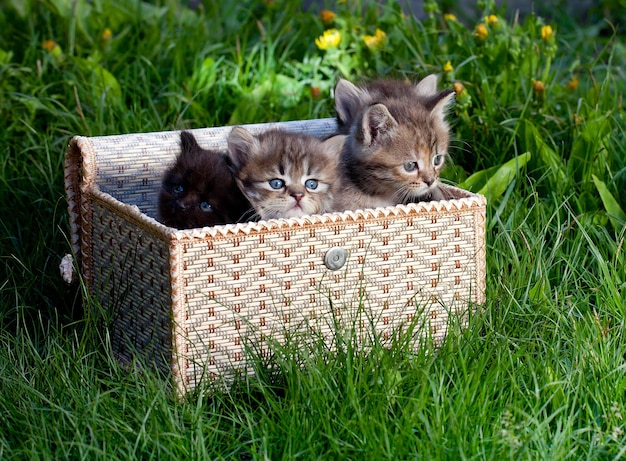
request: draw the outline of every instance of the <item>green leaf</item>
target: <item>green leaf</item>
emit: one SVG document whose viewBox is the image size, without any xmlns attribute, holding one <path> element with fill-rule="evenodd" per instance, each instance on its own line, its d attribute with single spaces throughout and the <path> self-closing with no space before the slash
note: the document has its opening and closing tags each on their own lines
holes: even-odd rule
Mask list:
<svg viewBox="0 0 626 461">
<path fill-rule="evenodd" d="M 256 86 L 248 93 L 241 96 L 239 101 L 229 120 L 228 125 L 233 125 L 257 122 L 263 121 L 265 119 L 259 113 L 267 113 L 267 107 L 262 104 L 263 99 L 267 97 L 271 92 L 272 88 L 272 84 L 270 80 L 266 79 L 261 84 Z"/>
<path fill-rule="evenodd" d="M 473 192 L 477 192 L 484 187 L 490 177 L 501 167 L 497 165 L 492 167 L 476 172 L 469 176 L 466 180 L 459 184 L 459 187 Z"/>
<path fill-rule="evenodd" d="M 281 74 L 278 74 L 266 79 L 241 98 L 229 121 L 228 125 L 266 121 L 271 114 L 271 110 L 292 108 L 299 104 L 302 98 L 302 83 L 291 77 Z"/>
<path fill-rule="evenodd" d="M 17 12 L 19 16 L 23 18 L 27 16 L 30 12 L 31 8 L 30 7 L 30 1 L 28 0 L 10 0 L 10 3 Z"/>
<path fill-rule="evenodd" d="M 554 182 L 562 184 L 566 182 L 567 178 L 565 166 L 563 161 L 557 153 L 549 147 L 539 133 L 537 129 L 532 123 L 527 120 L 523 120 L 520 124 L 520 133 L 522 140 L 524 150 L 533 153 L 536 160 L 547 166 L 552 174 Z"/>
<path fill-rule="evenodd" d="M 463 182 L 467 180 L 467 175 L 463 167 L 459 165 L 449 165 L 444 168 L 441 173 L 440 176 L 441 179 L 445 179 L 454 183 L 454 184 L 458 184 Z"/>
<path fill-rule="evenodd" d="M 94 99 L 98 100 L 102 98 L 109 104 L 122 106 L 122 93 L 120 85 L 116 78 L 106 69 L 90 59 L 83 59 L 77 58 L 76 61 L 79 67 L 83 72 L 87 73 L 89 77 L 89 81 Z"/>
<path fill-rule="evenodd" d="M 88 31 L 87 21 L 93 10 L 91 3 L 85 1 L 65 0 L 50 0 L 50 4 L 59 16 L 66 20 L 72 20 L 76 21 L 77 28 L 87 36 L 89 36 Z"/>
<path fill-rule="evenodd" d="M 217 76 L 217 68 L 215 60 L 210 57 L 206 57 L 199 67 L 195 69 L 188 84 L 189 88 L 192 93 L 201 92 L 206 92 L 215 83 Z"/>
<path fill-rule="evenodd" d="M 519 155 L 500 166 L 495 173 L 489 178 L 484 186 L 480 189 L 478 193 L 486 196 L 489 201 L 499 198 L 505 191 L 522 168 L 527 164 L 531 157 L 531 153 L 527 152 L 526 153 Z"/>
<path fill-rule="evenodd" d="M 626 223 L 626 214 L 620 206 L 616 199 L 611 193 L 604 182 L 599 179 L 594 175 L 592 175 L 593 182 L 594 182 L 607 213 L 616 231 L 620 231 Z"/>
<path fill-rule="evenodd" d="M 293 107 L 301 102 L 302 85 L 299 81 L 291 77 L 281 74 L 277 74 L 274 84 L 273 91 L 277 96 L 282 107 L 287 108 Z"/>
<path fill-rule="evenodd" d="M 593 119 L 587 122 L 573 141 L 572 147 L 568 162 L 568 172 L 570 176 L 574 178 L 576 182 L 588 182 L 592 174 L 601 175 L 605 168 L 606 162 L 606 153 L 605 146 L 612 130 L 612 123 L 609 117 L 606 117 L 596 113 Z"/>
<path fill-rule="evenodd" d="M 12 58 L 13 53 L 10 51 L 8 52 L 2 49 L 0 49 L 0 64 L 9 64 Z"/>
</svg>

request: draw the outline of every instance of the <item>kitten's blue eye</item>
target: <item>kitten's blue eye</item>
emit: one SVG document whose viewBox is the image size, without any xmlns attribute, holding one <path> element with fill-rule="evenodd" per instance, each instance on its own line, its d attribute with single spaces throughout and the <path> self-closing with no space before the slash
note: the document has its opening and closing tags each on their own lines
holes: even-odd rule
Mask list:
<svg viewBox="0 0 626 461">
<path fill-rule="evenodd" d="M 404 167 L 405 171 L 410 172 L 414 171 L 417 167 L 417 162 L 406 162 L 405 164 L 404 162 Z"/>
<path fill-rule="evenodd" d="M 285 185 L 284 181 L 280 179 L 273 179 L 269 181 L 269 184 L 271 188 L 277 190 L 283 188 Z"/>
<path fill-rule="evenodd" d="M 314 190 L 317 189 L 318 185 L 318 181 L 314 179 L 309 179 L 305 181 L 305 187 L 308 189 Z"/>
<path fill-rule="evenodd" d="M 208 213 L 213 211 L 213 208 L 208 202 L 204 201 L 199 204 L 201 211 Z"/>
<path fill-rule="evenodd" d="M 441 165 L 442 164 L 444 160 L 444 156 L 442 155 L 437 155 L 432 159 L 433 166 L 437 167 Z"/>
<path fill-rule="evenodd" d="M 182 185 L 176 185 L 178 186 L 174 186 L 172 190 L 174 194 L 182 194 L 184 191 L 184 189 Z"/>
</svg>

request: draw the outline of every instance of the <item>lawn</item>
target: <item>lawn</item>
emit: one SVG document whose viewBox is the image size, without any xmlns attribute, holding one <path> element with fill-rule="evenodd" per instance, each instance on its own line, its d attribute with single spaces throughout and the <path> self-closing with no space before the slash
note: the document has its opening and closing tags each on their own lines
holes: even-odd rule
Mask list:
<svg viewBox="0 0 626 461">
<path fill-rule="evenodd" d="M 623 1 L 603 2 L 604 10 L 593 10 L 583 26 L 562 15 L 550 20 L 533 15 L 523 17 L 495 8 L 492 1 L 478 1 L 478 18 L 455 16 L 454 2 L 425 2 L 426 17 L 419 21 L 393 1 L 381 4 L 347 1 L 304 12 L 299 1 L 193 2 L 194 9 L 172 0 L 150 2 L 113 0 L 8 0 L 0 11 L 0 432 L 0 459 L 618 459 L 626 456 L 626 254 L 626 129 L 622 96 L 626 93 L 626 45 L 623 24 L 612 23 L 624 9 Z M 81 285 L 67 286 L 59 277 L 58 262 L 69 249 L 69 223 L 63 183 L 63 158 L 69 139 L 76 134 L 92 136 L 334 116 L 332 89 L 339 76 L 353 80 L 383 75 L 416 80 L 430 73 L 441 74 L 440 86 L 456 90 L 456 106 L 449 116 L 455 138 L 443 181 L 487 195 L 487 301 L 464 329 L 453 326 L 443 346 L 412 353 L 404 340 L 363 354 L 347 339 L 334 352 L 321 348 L 305 356 L 296 346 L 284 345 L 272 372 L 258 363 L 255 376 L 239 380 L 227 390 L 198 389 L 180 400 L 172 391 L 168 379 L 140 366 L 122 369 L 110 354 L 107 334 L 93 314 L 98 306 Z"/>
</svg>

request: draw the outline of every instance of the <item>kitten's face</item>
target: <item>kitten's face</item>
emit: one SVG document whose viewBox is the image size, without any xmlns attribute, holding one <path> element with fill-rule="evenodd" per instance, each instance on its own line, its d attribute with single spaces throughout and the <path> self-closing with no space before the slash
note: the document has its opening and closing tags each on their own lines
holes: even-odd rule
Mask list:
<svg viewBox="0 0 626 461">
<path fill-rule="evenodd" d="M 371 106 L 358 121 L 359 125 L 355 127 L 347 143 L 353 155 L 348 155 L 344 160 L 344 167 L 353 181 L 358 182 L 361 188 L 369 194 L 387 198 L 393 203 L 407 203 L 428 195 L 430 189 L 435 186 L 440 172 L 444 165 L 449 139 L 448 129 L 426 110 L 413 107 L 411 117 L 415 123 L 397 123 L 383 104 Z"/>
<path fill-rule="evenodd" d="M 426 198 L 437 184 L 439 173 L 443 169 L 449 142 L 449 128 L 444 118 L 444 110 L 451 101 L 453 93 L 446 91 L 430 95 L 429 92 L 436 91 L 436 79 L 426 78 L 415 87 L 399 82 L 396 86 L 392 83 L 379 84 L 368 90 L 354 88 L 350 101 L 344 100 L 344 109 L 349 108 L 351 112 L 343 112 L 345 117 L 356 115 L 351 125 L 342 162 L 343 171 L 350 181 L 366 194 L 385 200 L 390 204 L 406 203 Z M 361 103 L 358 96 L 369 102 L 378 98 L 385 102 L 353 107 Z M 395 97 L 402 93 L 403 87 L 405 98 Z M 342 98 L 341 92 L 335 96 Z"/>
<path fill-rule="evenodd" d="M 339 136 L 323 142 L 310 136 L 277 130 L 270 130 L 255 137 L 242 127 L 235 127 L 228 138 L 229 153 L 237 178 L 237 182 L 261 219 L 284 218 L 323 213 L 332 211 L 332 207 L 338 159 L 343 143 L 343 136 Z"/>
<path fill-rule="evenodd" d="M 197 144 L 195 138 L 189 132 L 181 132 L 181 151 L 175 163 L 164 175 L 159 196 L 159 210 L 161 222 L 169 226 L 181 229 L 203 227 L 238 222 L 251 207 L 236 185 L 234 177 L 227 165 L 226 159 L 222 153 L 203 149 Z"/>
</svg>

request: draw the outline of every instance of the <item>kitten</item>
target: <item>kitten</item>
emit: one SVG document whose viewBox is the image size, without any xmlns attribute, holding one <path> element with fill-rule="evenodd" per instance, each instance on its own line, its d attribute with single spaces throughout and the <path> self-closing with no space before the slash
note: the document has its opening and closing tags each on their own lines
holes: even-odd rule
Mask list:
<svg viewBox="0 0 626 461">
<path fill-rule="evenodd" d="M 335 192 L 336 170 L 343 143 L 344 136 L 336 136 L 325 141 L 300 133 L 293 133 L 277 129 L 271 129 L 254 136 L 243 127 L 234 127 L 228 139 L 228 149 L 231 166 L 236 176 L 237 183 L 261 219 L 284 218 L 323 213 L 333 211 L 332 206 Z"/>
<path fill-rule="evenodd" d="M 445 196 L 439 186 L 438 177 L 443 167 L 449 143 L 449 127 L 445 119 L 445 111 L 452 102 L 455 93 L 451 90 L 437 91 L 437 76 L 429 75 L 417 84 L 388 80 L 378 80 L 360 88 L 341 78 L 335 88 L 335 100 L 339 133 L 347 135 L 342 154 L 339 171 L 344 183 L 344 192 L 337 196 L 335 209 L 348 209 L 382 207 L 422 200 L 443 200 Z"/>
<path fill-rule="evenodd" d="M 192 134 L 183 130 L 180 134 L 181 151 L 172 167 L 165 172 L 158 200 L 159 219 L 163 224 L 180 229 L 193 228 L 238 222 L 251 210 L 251 206 L 237 186 L 233 175 L 227 163 L 224 153 L 201 148 Z"/>
</svg>

